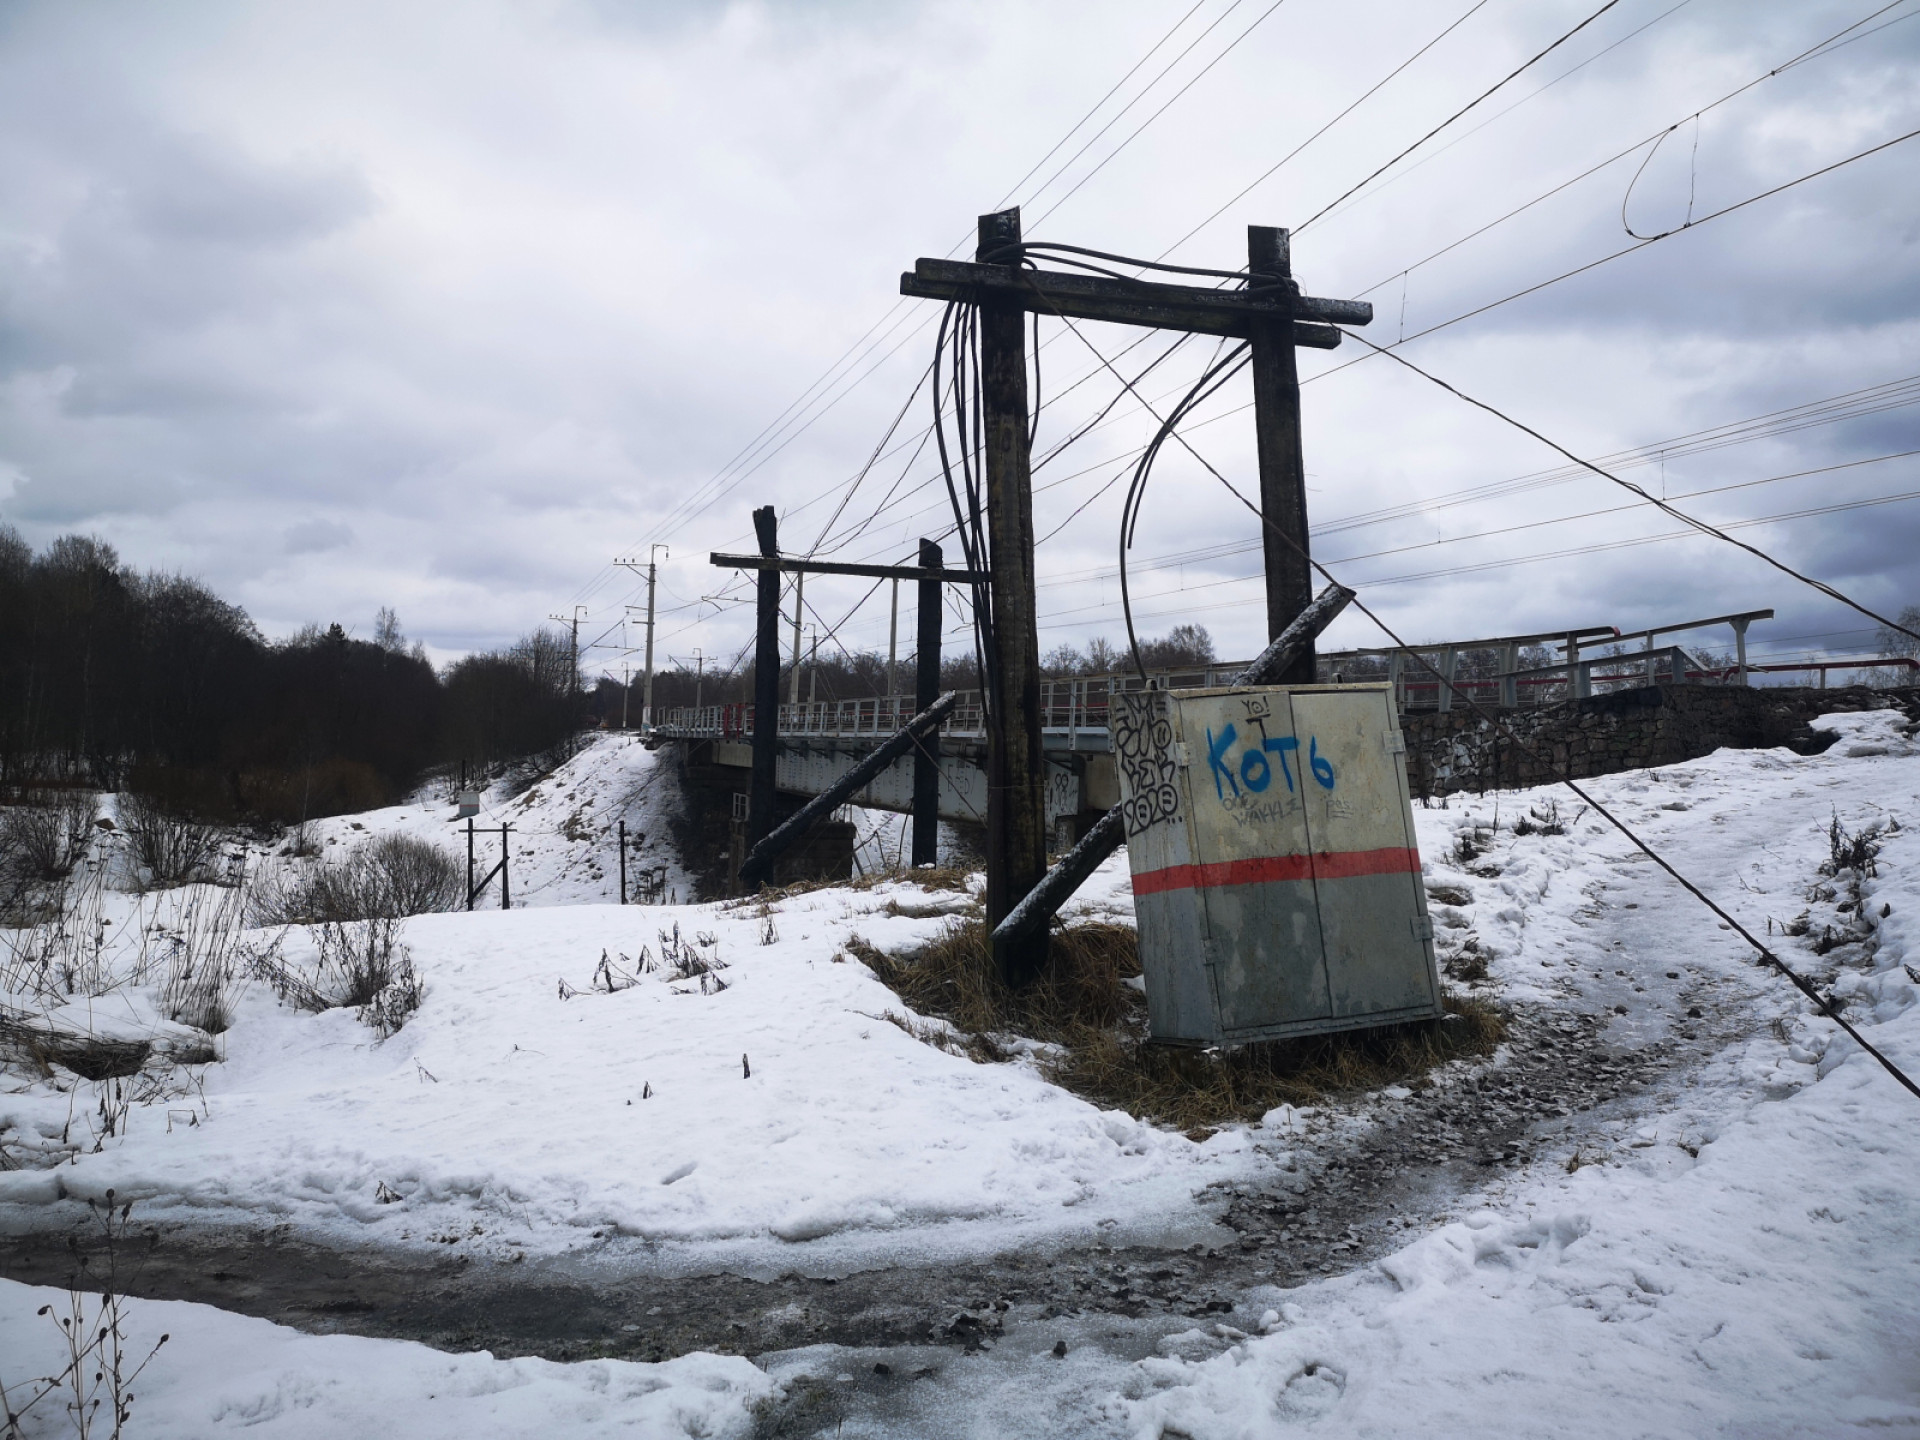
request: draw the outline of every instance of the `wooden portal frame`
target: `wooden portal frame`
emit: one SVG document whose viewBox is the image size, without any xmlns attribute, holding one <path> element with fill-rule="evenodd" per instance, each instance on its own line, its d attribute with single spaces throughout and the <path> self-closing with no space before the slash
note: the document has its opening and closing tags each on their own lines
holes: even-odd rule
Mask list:
<svg viewBox="0 0 1920 1440">
<path fill-rule="evenodd" d="M 1342 324 L 1370 324 L 1374 308 L 1367 302 L 1303 296 L 1291 274 L 1288 230 L 1279 227 L 1249 226 L 1247 288 L 1237 291 L 1025 268 L 1018 207 L 980 216 L 973 263 L 921 257 L 899 283 L 905 296 L 968 303 L 979 307 L 980 388 L 991 557 L 991 618 L 1002 705 L 989 734 L 986 925 L 993 930 L 1047 874 L 1043 756 L 1041 751 L 1029 420 L 1026 391 L 1025 314 L 1031 313 L 1247 339 L 1251 348 L 1269 640 L 1276 639 L 1313 600 L 1295 348 L 1336 348 Z M 1046 962 L 1047 934 L 1039 930 L 994 941 L 1003 978 L 1016 987 L 1032 979 Z M 1273 683 L 1311 683 L 1315 677 L 1315 651 L 1309 643 Z"/>
</svg>

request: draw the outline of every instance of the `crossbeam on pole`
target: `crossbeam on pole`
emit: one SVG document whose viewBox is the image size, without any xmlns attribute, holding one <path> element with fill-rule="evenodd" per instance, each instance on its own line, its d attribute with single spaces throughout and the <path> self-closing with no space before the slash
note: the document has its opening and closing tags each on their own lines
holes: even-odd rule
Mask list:
<svg viewBox="0 0 1920 1440">
<path fill-rule="evenodd" d="M 1367 302 L 1222 290 L 923 258 L 900 279 L 902 295 L 943 300 L 993 299 L 1045 314 L 1237 338 L 1250 338 L 1256 325 L 1292 313 L 1294 344 L 1308 348 L 1336 349 L 1342 339 L 1337 324 L 1370 324 L 1374 308 Z"/>
<path fill-rule="evenodd" d="M 929 580 L 960 584 L 988 583 L 990 576 L 979 572 L 943 568 L 930 570 L 920 566 L 893 566 L 808 560 L 781 556 L 742 555 L 712 552 L 709 562 L 717 567 L 753 570 L 772 570 L 784 573 L 836 575 L 916 581 Z"/>
</svg>

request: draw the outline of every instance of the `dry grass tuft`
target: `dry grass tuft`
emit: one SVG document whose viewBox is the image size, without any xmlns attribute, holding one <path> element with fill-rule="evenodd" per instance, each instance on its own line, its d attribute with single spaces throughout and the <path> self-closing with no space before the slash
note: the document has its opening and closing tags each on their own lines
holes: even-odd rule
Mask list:
<svg viewBox="0 0 1920 1440">
<path fill-rule="evenodd" d="M 1141 974 L 1135 930 L 1124 925 L 1092 922 L 1055 929 L 1047 971 L 1020 993 L 1007 990 L 992 966 L 985 927 L 975 920 L 952 924 L 931 944 L 911 956 L 892 956 L 855 937 L 846 946 L 917 1013 L 941 1016 L 966 1036 L 965 1051 L 979 1061 L 1006 1058 L 1005 1036 L 1016 1035 L 1060 1047 L 1047 1064 L 1050 1079 L 1097 1104 L 1197 1134 L 1232 1119 L 1255 1119 L 1280 1103 L 1310 1104 L 1328 1095 L 1412 1080 L 1448 1061 L 1490 1053 L 1506 1035 L 1507 1020 L 1492 1004 L 1446 993 L 1447 1020 L 1252 1045 L 1221 1053 L 1155 1044 L 1147 1039 L 1145 997 L 1123 981 Z"/>
</svg>

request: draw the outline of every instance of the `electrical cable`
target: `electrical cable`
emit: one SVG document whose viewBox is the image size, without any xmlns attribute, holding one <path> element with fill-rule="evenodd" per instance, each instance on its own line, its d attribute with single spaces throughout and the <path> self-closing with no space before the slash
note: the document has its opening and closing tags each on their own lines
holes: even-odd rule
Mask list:
<svg viewBox="0 0 1920 1440">
<path fill-rule="evenodd" d="M 1229 209 L 1269 179 L 1316 140 L 1444 39 L 1486 4 L 1488 0 L 1475 0 L 1474 4 L 1375 84 L 1296 146 L 1271 167 L 1164 250 L 1161 257 L 1170 254 L 1209 226 Z M 1176 270 L 1180 268 L 1156 263 L 1157 268 Z M 1186 273 L 1224 273 L 1196 271 Z"/>
<path fill-rule="evenodd" d="M 1357 292 L 1355 298 L 1363 297 L 1391 281 L 1422 267 L 1463 244 L 1482 235 L 1593 174 L 1616 163 L 1691 120 L 1696 120 L 1770 79 L 1810 60 L 1820 58 L 1845 35 L 1909 0 L 1892 1 L 1705 105 L 1669 126 L 1645 136 L 1605 159 L 1573 176 L 1405 268 Z"/>
<path fill-rule="evenodd" d="M 1501 304 L 1507 303 L 1524 295 L 1536 292 L 1537 290 L 1554 283 L 1561 279 L 1572 278 L 1572 276 L 1583 272 L 1607 261 L 1620 256 L 1647 243 L 1653 243 L 1648 241 L 1642 241 L 1633 246 L 1609 256 L 1603 257 L 1599 260 L 1594 262 L 1590 262 L 1586 265 L 1549 280 L 1542 282 L 1537 286 L 1529 287 L 1525 290 L 1521 291 L 1485 306 L 1479 307 L 1476 310 L 1467 312 L 1450 320 L 1416 333 L 1407 339 L 1415 339 L 1452 324 L 1459 323 L 1460 321 L 1482 313 Z M 1766 198 L 1771 195 L 1779 193 L 1782 190 L 1803 182 L 1819 175 L 1827 173 L 1831 170 L 1837 168 L 1841 165 L 1847 164 L 1856 159 L 1864 158 L 1882 148 L 1886 148 L 1887 145 L 1896 144 L 1905 139 L 1912 138 L 1912 135 L 1898 137 L 1892 141 L 1886 142 L 1886 144 L 1860 153 L 1845 160 L 1838 162 L 1833 166 L 1825 167 L 1821 170 L 1799 178 L 1784 185 L 1751 197 L 1732 206 L 1726 207 L 1719 211 L 1713 212 L 1707 216 L 1702 217 L 1694 222 L 1695 226 L 1699 224 L 1742 207 L 1747 204 L 1753 203 L 1759 199 Z M 1769 72 L 1769 74 L 1776 74 L 1785 69 L 1805 59 L 1812 58 L 1818 53 L 1821 47 L 1816 46 L 1791 60 Z M 1343 365 L 1334 367 L 1330 370 L 1321 372 L 1321 376 L 1309 377 L 1312 379 L 1322 378 L 1325 374 L 1335 373 L 1340 369 L 1347 368 Z M 1873 18 L 1872 14 L 1864 20 L 1856 22 L 1854 26 L 1848 28 L 1853 29 Z M 1822 45 L 1831 45 L 1837 37 L 1830 37 L 1827 41 L 1822 42 Z M 1362 356 L 1353 361 L 1347 362 L 1347 364 L 1359 363 L 1360 359 L 1371 358 L 1368 356 Z M 1892 6 L 1884 7 L 1879 11 L 1874 14 L 1884 13 L 1885 9 L 1892 8 Z M 1748 86 L 1742 88 L 1750 88 L 1752 84 L 1760 83 L 1756 80 L 1748 83 Z M 1838 32 L 1839 35 L 1844 35 L 1848 32 L 1844 31 Z M 1367 342 L 1370 346 L 1372 342 Z M 1384 348 L 1382 347 L 1372 347 L 1375 348 Z M 1722 98 L 1731 98 L 1730 96 Z M 1767 77 L 1759 77 L 1763 79 Z M 1735 94 L 1740 93 L 1736 91 Z"/>
<path fill-rule="evenodd" d="M 807 558 L 812 558 L 817 552 L 821 542 L 832 528 L 879 458 L 931 374 L 931 365 L 922 374 L 881 439 L 876 445 L 865 463 L 853 478 L 839 504 L 820 531 L 813 547 L 806 552 Z"/>
<path fill-rule="evenodd" d="M 1338 557 L 1333 563 L 1343 564 L 1490 538 L 1504 534 L 1638 510 L 1638 503 L 1519 523 L 1505 527 Z M 1920 454 L 1920 449 L 1879 455 L 1811 469 L 1684 492 L 1669 498 L 1683 500 L 1816 476 Z M 1130 567 L 1135 572 L 1181 568 L 1260 550 L 1260 540 L 1223 543 L 1160 556 L 1150 563 Z M 1523 563 L 1695 534 L 1688 529 L 1629 541 L 1603 542 L 1595 547 L 1527 556 L 1491 563 L 1487 568 Z M 1728 529 L 1834 511 L 1838 508 L 1859 508 L 1906 497 L 1892 496 L 1805 511 L 1728 522 Z M 1103 568 L 1054 576 L 1040 588 L 1083 584 L 1115 577 L 1116 570 Z M 1414 576 L 1368 580 L 1369 586 L 1469 572 L 1480 567 L 1457 567 Z M 1313 531 L 1318 538 L 1361 527 L 1337 524 L 1316 524 Z"/>
<path fill-rule="evenodd" d="M 996 210 L 1004 209 L 1010 199 L 1100 110 L 1151 57 L 1161 49 L 1204 4 L 1206 0 L 1197 0 L 1154 45 L 1078 120 L 1072 128 L 1015 183 L 996 205 Z M 1146 88 L 1151 89 L 1158 77 Z"/>
<path fill-rule="evenodd" d="M 1303 231 L 1333 208 L 1353 195 L 1496 93 L 1506 85 L 1571 39 L 1618 4 L 1621 0 L 1606 0 L 1600 7 L 1467 104 L 1455 112 L 1299 225 L 1293 228 L 1295 234 Z"/>
<path fill-rule="evenodd" d="M 1335 208 L 1327 218 L 1337 219 L 1383 194 L 1494 124 L 1671 16 L 1689 4 L 1692 0 L 1678 0 L 1672 6 L 1534 89 L 1428 153 L 1416 162 L 1404 168 L 1380 185 Z"/>
<path fill-rule="evenodd" d="M 1143 683 L 1148 679 L 1133 620 L 1127 572 L 1127 553 L 1131 546 L 1152 465 L 1163 443 L 1175 430 L 1181 419 L 1246 365 L 1251 363 L 1250 342 L 1242 342 L 1235 349 L 1220 357 L 1202 374 L 1188 393 L 1169 413 L 1138 462 L 1122 507 L 1119 553 L 1120 591 L 1129 646 Z"/>
<path fill-rule="evenodd" d="M 1512 568 L 1527 564 L 1599 554 L 1697 536 L 1694 529 L 1680 529 L 1653 535 L 1596 542 L 1564 549 L 1470 563 L 1399 575 L 1368 578 L 1364 583 L 1371 589 Z M 1725 523 L 1726 530 L 1741 530 L 1920 499 L 1920 489 Z M 1177 591 L 1161 592 L 1146 598 L 1159 600 L 1175 593 L 1185 599 L 1182 609 L 1144 613 L 1142 618 L 1155 618 L 1161 615 L 1231 608 L 1265 602 L 1259 597 L 1204 606 L 1192 605 L 1191 596 L 1202 590 L 1259 581 L 1260 575 L 1242 576 L 1183 584 Z M 1106 607 L 1097 604 L 1049 612 L 1055 618 L 1100 610 Z M 1338 557 L 1330 563 L 1343 564 L 1370 557 Z"/>
<path fill-rule="evenodd" d="M 1381 347 L 1365 341 L 1373 350 L 1389 353 L 1399 347 L 1479 316 L 1645 248 L 1682 231 L 1674 231 L 1635 243 L 1409 335 L 1391 347 Z M 1693 229 L 1920 136 L 1918 129 L 1903 134 L 1700 217 L 1687 228 Z M 1308 377 L 1302 384 L 1323 379 L 1371 359 L 1371 355 L 1361 355 Z"/>
<path fill-rule="evenodd" d="M 1637 485 L 1585 459 L 1493 405 L 1469 395 L 1399 355 L 1356 335 L 1364 344 L 1468 404 L 1474 406 L 1541 442 L 1581 467 L 1625 489 L 1678 520 L 1707 535 L 1739 548 L 1804 584 L 1894 631 L 1920 640 L 1920 635 L 1858 602 L 1835 587 L 1790 566 L 1754 546 L 1734 538 L 1721 529 L 1681 511 Z"/>
</svg>

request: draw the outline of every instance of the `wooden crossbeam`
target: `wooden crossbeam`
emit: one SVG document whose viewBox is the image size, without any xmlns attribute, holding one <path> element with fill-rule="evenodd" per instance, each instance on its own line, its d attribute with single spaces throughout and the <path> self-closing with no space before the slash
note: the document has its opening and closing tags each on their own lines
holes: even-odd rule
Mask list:
<svg viewBox="0 0 1920 1440">
<path fill-rule="evenodd" d="M 742 555 L 712 552 L 709 560 L 716 567 L 808 574 L 822 574 L 916 581 L 930 580 L 960 584 L 983 584 L 990 582 L 990 576 L 981 572 L 945 568 L 935 569 L 913 566 L 891 566 L 806 560 L 779 556 Z"/>
<path fill-rule="evenodd" d="M 1367 302 L 1297 296 L 1289 298 L 1278 292 L 1227 291 L 1041 270 L 1016 270 L 1005 266 L 921 258 L 913 272 L 901 275 L 902 295 L 943 300 L 993 298 L 1037 313 L 1238 338 L 1250 338 L 1256 324 L 1291 312 L 1295 346 L 1330 349 L 1340 345 L 1339 324 L 1370 324 L 1374 308 Z"/>
</svg>

